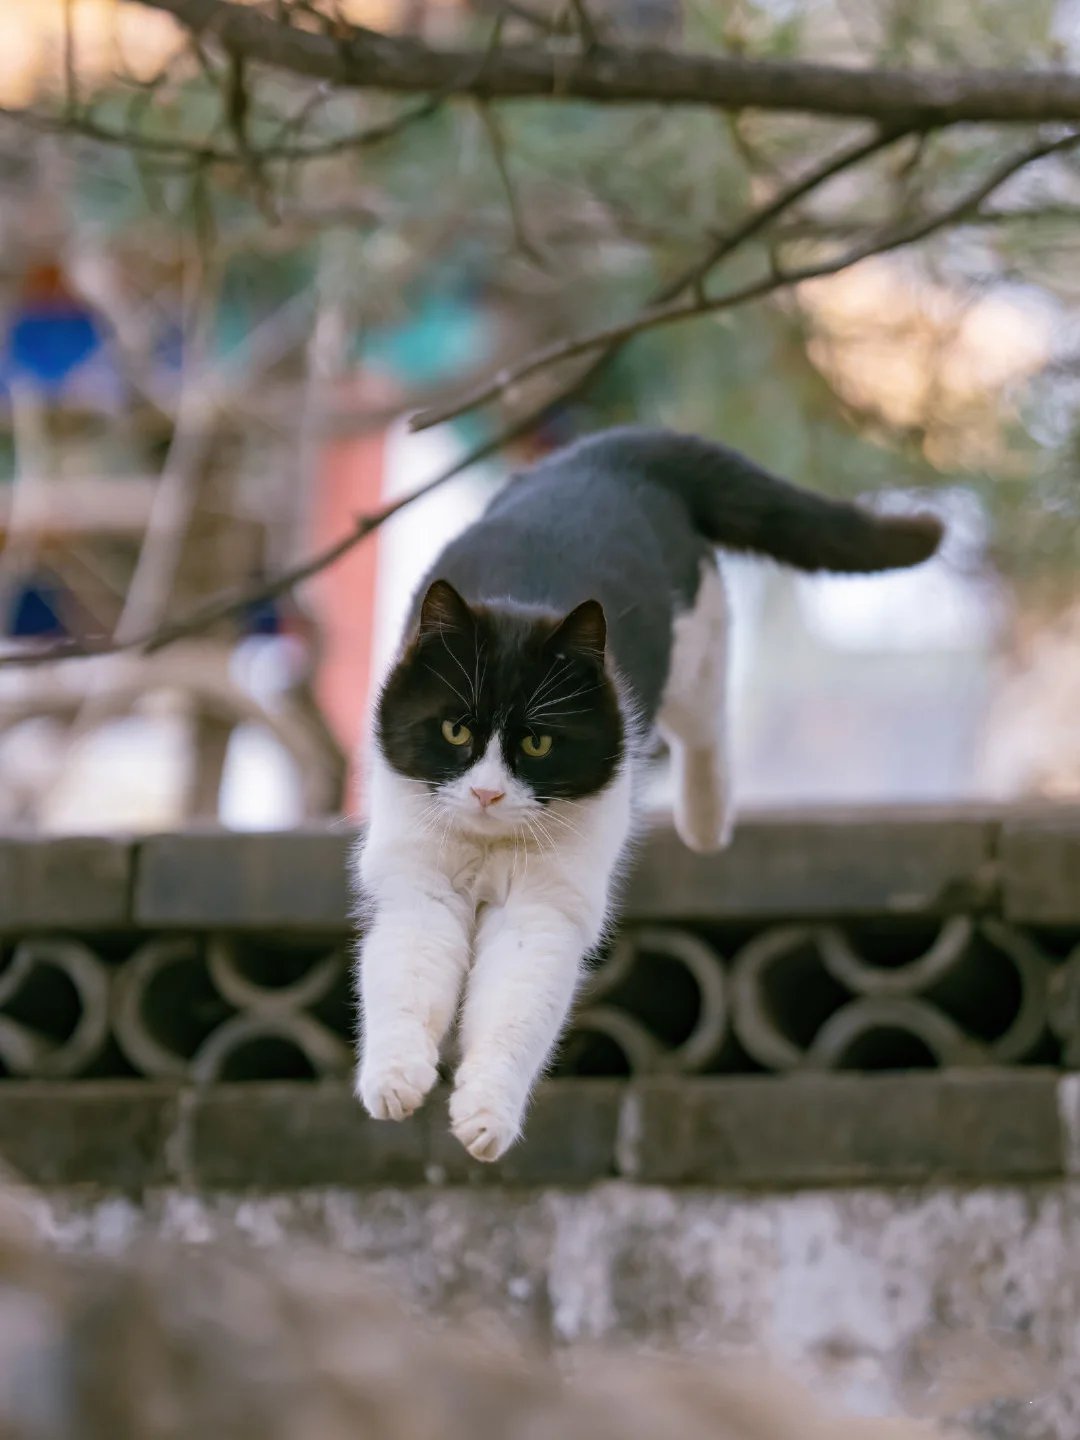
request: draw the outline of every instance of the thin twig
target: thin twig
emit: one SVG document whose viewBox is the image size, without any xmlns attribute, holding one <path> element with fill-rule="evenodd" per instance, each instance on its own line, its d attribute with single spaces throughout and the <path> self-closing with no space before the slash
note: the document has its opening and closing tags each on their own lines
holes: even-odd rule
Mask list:
<svg viewBox="0 0 1080 1440">
<path fill-rule="evenodd" d="M 70 660 L 93 658 L 125 651 L 153 653 L 173 643 L 245 614 L 253 605 L 282 596 L 335 563 L 402 510 L 530 432 L 554 408 L 569 401 L 588 386 L 609 357 L 605 354 L 590 364 L 560 390 L 505 427 L 490 440 L 479 445 L 423 485 L 374 512 L 357 517 L 352 528 L 331 545 L 269 579 L 218 596 L 178 619 L 125 642 L 112 638 L 98 644 L 66 642 L 0 656 L 0 668 L 41 665 Z"/>
<path fill-rule="evenodd" d="M 214 412 L 205 399 L 206 352 L 217 301 L 218 278 L 201 261 L 190 304 L 190 322 L 186 327 L 183 349 L 185 368 L 175 427 L 134 571 L 114 633 L 120 645 L 158 624 L 166 611 L 195 506 L 200 466 L 206 456 Z"/>
<path fill-rule="evenodd" d="M 734 228 L 715 238 L 696 259 L 653 293 L 641 314 L 652 314 L 657 308 L 671 305 L 687 290 L 691 291 L 695 304 L 708 303 L 702 286 L 710 271 L 766 229 L 801 200 L 841 173 L 859 164 L 901 138 L 899 132 L 875 130 L 872 135 L 851 145 L 818 166 L 752 212 Z M 467 392 L 453 404 L 421 412 L 412 418 L 411 427 L 417 431 L 437 424 L 466 408 L 484 403 L 517 381 L 521 366 L 500 372 L 494 379 Z M 624 327 L 609 334 L 605 343 L 623 342 L 635 332 Z M 545 354 L 558 347 L 546 346 Z M 484 399 L 474 398 L 483 393 Z"/>
<path fill-rule="evenodd" d="M 278 219 L 264 170 L 261 158 L 251 146 L 248 125 L 251 105 L 244 57 L 233 52 L 229 57 L 225 94 L 225 112 L 229 127 L 234 137 L 236 148 L 250 182 L 252 194 L 260 214 L 272 225 L 276 225 Z"/>
<path fill-rule="evenodd" d="M 987 207 L 954 222 L 959 226 L 991 228 L 1034 223 L 1063 222 L 1074 224 L 1080 220 L 1080 206 L 1059 203 L 1021 208 Z M 777 237 L 780 242 L 838 240 L 849 239 L 865 230 L 866 226 L 855 221 L 820 221 L 808 218 L 790 222 L 778 230 Z M 929 218 L 922 214 L 909 217 L 913 223 Z"/>
<path fill-rule="evenodd" d="M 1080 144 L 1080 132 L 1026 149 L 996 167 L 988 178 L 951 205 L 920 219 L 895 226 L 827 261 L 815 263 L 787 271 L 772 272 L 762 278 L 710 299 L 697 288 L 689 299 L 649 304 L 628 320 L 547 345 L 464 393 L 455 404 L 421 413 L 412 422 L 413 430 L 431 427 L 496 399 L 542 369 L 656 328 L 695 316 L 728 310 L 784 288 L 840 272 L 865 259 L 913 244 L 977 211 L 981 202 L 1019 171 L 1039 159 Z"/>
<path fill-rule="evenodd" d="M 516 248 L 534 264 L 541 269 L 547 269 L 547 261 L 528 233 L 523 210 L 510 171 L 507 157 L 505 140 L 498 120 L 488 103 L 480 102 L 477 109 L 487 135 L 505 196 Z"/>
<path fill-rule="evenodd" d="M 698 259 L 658 291 L 651 303 L 662 304 L 676 297 L 681 291 L 705 279 L 709 272 L 752 239 L 766 230 L 782 215 L 837 176 L 892 145 L 906 133 L 901 129 L 876 129 L 870 136 L 847 147 L 787 187 L 769 201 L 762 205 L 731 230 L 716 238 Z"/>
<path fill-rule="evenodd" d="M 71 115 L 76 112 L 78 105 L 78 91 L 74 25 L 74 8 L 75 0 L 64 0 L 63 14 L 64 18 L 63 51 L 65 86 L 65 95 L 64 106 L 66 114 Z"/>
<path fill-rule="evenodd" d="M 76 135 L 108 146 L 170 159 L 218 167 L 239 167 L 281 161 L 293 162 L 332 157 L 356 149 L 364 149 L 392 139 L 410 126 L 431 116 L 442 102 L 437 96 L 421 104 L 404 110 L 391 119 L 357 131 L 296 146 L 277 142 L 261 146 L 249 146 L 247 154 L 194 140 L 143 134 L 128 129 L 109 126 L 87 114 L 71 115 L 50 115 L 37 110 L 0 107 L 0 117 L 41 132 Z"/>
<path fill-rule="evenodd" d="M 585 0 L 569 0 L 569 4 L 574 16 L 582 43 L 583 50 L 588 53 L 596 49 L 600 43 L 598 31 L 588 10 Z"/>
</svg>

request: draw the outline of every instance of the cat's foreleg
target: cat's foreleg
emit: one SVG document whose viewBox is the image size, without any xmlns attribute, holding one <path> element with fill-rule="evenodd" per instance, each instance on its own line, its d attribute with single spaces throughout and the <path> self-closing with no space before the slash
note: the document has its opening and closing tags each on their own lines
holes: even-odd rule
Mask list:
<svg viewBox="0 0 1080 1440">
<path fill-rule="evenodd" d="M 585 970 L 585 962 L 603 934 L 619 842 L 608 837 L 608 855 L 597 857 L 603 846 L 602 830 L 595 826 L 595 847 L 590 855 L 567 851 L 560 855 L 560 874 L 548 867 L 512 890 L 505 904 L 482 913 L 461 1019 L 461 1058 L 451 1098 L 451 1128 L 466 1150 L 479 1161 L 495 1161 L 520 1135 L 531 1092 L 553 1052 Z"/>
<path fill-rule="evenodd" d="M 416 1110 L 436 1082 L 439 1049 L 455 1013 L 470 954 L 471 909 L 444 876 L 401 855 L 394 863 L 380 863 L 376 881 L 366 880 L 371 922 L 360 942 L 357 963 L 357 986 L 361 1010 L 361 1058 L 355 1091 L 373 1118 L 402 1120 Z"/>
<path fill-rule="evenodd" d="M 461 1019 L 461 1059 L 450 1104 L 451 1130 L 475 1159 L 494 1161 L 519 1137 L 530 1093 L 550 1056 L 570 1010 L 591 938 L 580 924 L 549 903 L 523 897 L 485 915 L 478 933 L 475 959 Z"/>
</svg>

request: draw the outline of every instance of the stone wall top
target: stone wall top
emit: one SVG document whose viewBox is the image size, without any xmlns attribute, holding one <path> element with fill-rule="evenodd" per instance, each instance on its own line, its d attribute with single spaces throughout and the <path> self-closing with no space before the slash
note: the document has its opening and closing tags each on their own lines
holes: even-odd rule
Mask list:
<svg viewBox="0 0 1080 1440">
<path fill-rule="evenodd" d="M 719 857 L 696 857 L 668 830 L 653 830 L 644 841 L 627 886 L 624 910 L 629 921 L 894 916 L 937 916 L 990 909 L 1020 923 L 1056 925 L 1080 921 L 1080 809 L 910 809 L 886 811 L 850 810 L 794 815 L 761 813 L 741 820 L 733 846 Z M 340 932 L 346 927 L 351 903 L 347 864 L 353 833 L 340 825 L 287 833 L 241 834 L 217 830 L 189 831 L 130 841 L 114 838 L 0 839 L 0 934 L 55 929 L 206 928 Z"/>
</svg>

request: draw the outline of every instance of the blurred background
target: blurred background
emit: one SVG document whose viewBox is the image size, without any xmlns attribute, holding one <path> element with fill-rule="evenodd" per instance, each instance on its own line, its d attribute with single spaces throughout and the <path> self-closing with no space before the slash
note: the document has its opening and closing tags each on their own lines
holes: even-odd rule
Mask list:
<svg viewBox="0 0 1080 1440">
<path fill-rule="evenodd" d="M 153 6 L 110 0 L 4 0 L 0 31 L 0 824 L 47 831 L 160 830 L 197 820 L 265 830 L 363 808 L 353 760 L 412 587 L 437 549 L 476 514 L 513 468 L 587 430 L 635 418 L 718 437 L 798 482 L 831 494 L 937 507 L 950 524 L 945 552 L 918 572 L 875 579 L 804 579 L 749 561 L 734 563 L 737 784 L 743 806 L 1077 799 L 1080 785 L 1080 597 L 1077 463 L 1080 446 L 1080 150 L 1044 151 L 1063 131 L 1003 124 L 929 128 L 888 140 L 739 239 L 740 226 L 870 130 L 866 121 L 668 106 L 393 97 L 243 64 Z M 1080 7 L 1071 0 L 737 0 L 604 0 L 589 7 L 438 0 L 263 5 L 308 34 L 343 35 L 349 23 L 488 53 L 557 30 L 569 53 L 596 40 L 688 46 L 736 57 L 895 66 L 1052 67 L 1080 62 Z M 441 423 L 413 430 L 415 412 L 451 410 L 474 383 L 546 345 L 628 319 L 726 237 L 736 237 L 707 281 L 709 298 L 774 276 L 765 294 L 551 364 Z M 385 506 L 486 448 L 489 453 L 293 588 L 275 582 Z M 966 208 L 956 204 L 1016 154 L 1022 162 Z M 905 227 L 928 232 L 913 244 L 883 243 Z M 836 272 L 793 284 L 785 276 L 816 266 Z"/>
</svg>

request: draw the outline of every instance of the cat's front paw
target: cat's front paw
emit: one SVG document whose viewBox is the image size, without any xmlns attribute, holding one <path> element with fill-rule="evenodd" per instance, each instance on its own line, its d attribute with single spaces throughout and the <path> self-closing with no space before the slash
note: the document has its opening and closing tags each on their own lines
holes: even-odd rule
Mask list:
<svg viewBox="0 0 1080 1440">
<path fill-rule="evenodd" d="M 478 1082 L 468 1082 L 453 1092 L 449 1108 L 452 1133 L 470 1154 L 479 1161 L 492 1162 L 500 1158 L 520 1136 L 524 1109 L 496 1089 Z"/>
<path fill-rule="evenodd" d="M 382 1061 L 376 1060 L 362 1064 L 357 1083 L 356 1091 L 368 1113 L 375 1119 L 401 1121 L 418 1109 L 437 1081 L 436 1065 L 425 1056 L 415 1056 L 405 1060 Z"/>
</svg>

